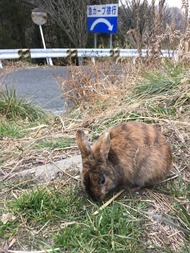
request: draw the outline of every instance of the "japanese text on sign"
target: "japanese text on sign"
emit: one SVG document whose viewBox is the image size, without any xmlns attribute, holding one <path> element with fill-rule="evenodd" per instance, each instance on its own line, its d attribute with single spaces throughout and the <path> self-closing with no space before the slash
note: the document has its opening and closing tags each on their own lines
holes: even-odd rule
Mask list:
<svg viewBox="0 0 190 253">
<path fill-rule="evenodd" d="M 102 16 L 109 17 L 114 17 L 118 16 L 118 4 L 108 4 L 106 5 L 94 5 L 88 6 L 87 11 L 87 17 L 104 17 Z"/>
</svg>

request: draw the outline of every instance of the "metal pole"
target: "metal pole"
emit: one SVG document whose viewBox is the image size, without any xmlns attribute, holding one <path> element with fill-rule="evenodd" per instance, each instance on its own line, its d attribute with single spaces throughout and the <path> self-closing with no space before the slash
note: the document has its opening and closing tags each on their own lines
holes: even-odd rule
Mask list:
<svg viewBox="0 0 190 253">
<path fill-rule="evenodd" d="M 41 36 L 44 49 L 46 49 L 46 46 L 44 37 L 42 27 L 40 24 L 39 27 Z M 53 63 L 51 58 L 46 58 L 47 64 L 53 66 Z"/>
<path fill-rule="evenodd" d="M 94 33 L 94 48 L 97 48 L 97 33 Z M 94 65 L 95 65 L 95 57 L 92 57 L 91 60 Z"/>
<path fill-rule="evenodd" d="M 113 36 L 112 38 L 112 33 L 110 33 L 110 49 L 112 49 L 113 45 L 112 44 L 112 40 Z"/>
<path fill-rule="evenodd" d="M 97 33 L 94 33 L 94 48 L 97 48 Z"/>
</svg>

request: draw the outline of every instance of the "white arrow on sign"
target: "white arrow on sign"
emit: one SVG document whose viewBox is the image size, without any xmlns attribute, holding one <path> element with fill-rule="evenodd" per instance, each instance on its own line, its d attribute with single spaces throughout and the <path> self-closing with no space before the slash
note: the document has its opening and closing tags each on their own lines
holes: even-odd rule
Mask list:
<svg viewBox="0 0 190 253">
<path fill-rule="evenodd" d="M 99 18 L 95 20 L 92 24 L 90 28 L 90 30 L 93 30 L 95 26 L 99 23 L 104 23 L 108 26 L 108 30 L 112 31 L 113 29 L 113 25 L 111 25 L 111 24 L 107 19 L 103 18 Z"/>
</svg>

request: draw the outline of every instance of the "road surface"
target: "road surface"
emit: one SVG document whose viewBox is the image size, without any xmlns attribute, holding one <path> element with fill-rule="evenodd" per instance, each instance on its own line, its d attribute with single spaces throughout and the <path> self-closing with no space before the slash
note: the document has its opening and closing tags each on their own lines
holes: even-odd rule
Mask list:
<svg viewBox="0 0 190 253">
<path fill-rule="evenodd" d="M 0 70 L 0 89 L 7 87 L 10 89 L 13 86 L 18 96 L 26 98 L 33 101 L 40 106 L 45 109 L 52 112 L 57 113 L 65 112 L 64 101 L 62 98 L 61 88 L 61 84 L 64 80 L 69 78 L 70 74 L 70 67 L 50 67 L 21 68 L 14 69 L 8 70 L 4 69 Z"/>
</svg>

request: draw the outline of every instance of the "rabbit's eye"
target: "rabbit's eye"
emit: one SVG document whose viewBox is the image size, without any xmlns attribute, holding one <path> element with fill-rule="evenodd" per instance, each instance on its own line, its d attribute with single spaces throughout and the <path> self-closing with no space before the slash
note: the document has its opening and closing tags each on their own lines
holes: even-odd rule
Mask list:
<svg viewBox="0 0 190 253">
<path fill-rule="evenodd" d="M 106 180 L 104 175 L 101 176 L 101 182 L 100 180 L 101 185 L 104 185 L 105 181 Z"/>
</svg>

